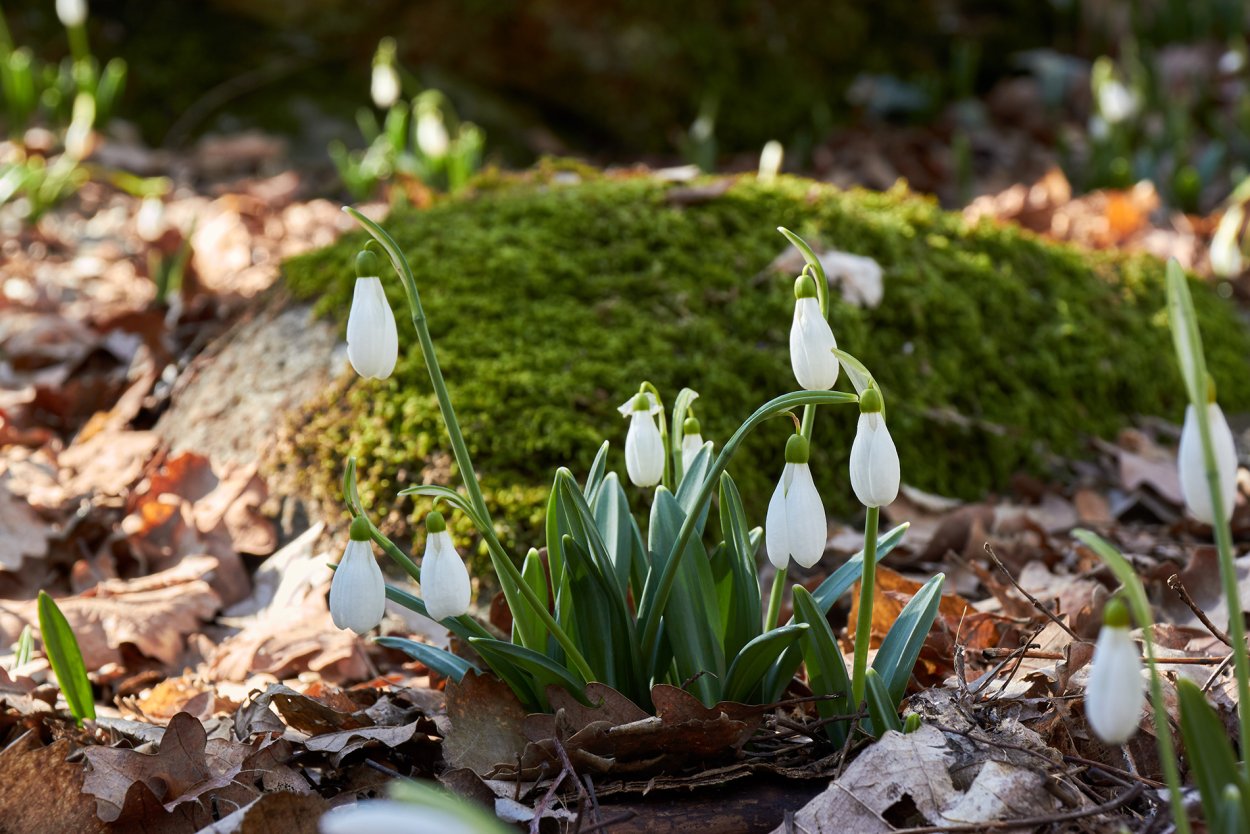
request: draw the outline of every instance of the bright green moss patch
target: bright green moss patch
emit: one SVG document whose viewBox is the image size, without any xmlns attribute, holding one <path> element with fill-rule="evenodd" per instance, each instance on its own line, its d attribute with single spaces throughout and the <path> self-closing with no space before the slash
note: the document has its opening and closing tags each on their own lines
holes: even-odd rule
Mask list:
<svg viewBox="0 0 1250 834">
<path fill-rule="evenodd" d="M 960 218 L 910 194 L 849 192 L 795 178 L 767 186 L 743 178 L 720 196 L 691 204 L 669 200 L 673 188 L 646 178 L 601 178 L 570 185 L 536 182 L 495 185 L 429 210 L 395 214 L 385 224 L 412 261 L 445 376 L 497 521 L 514 549 L 538 541 L 545 491 L 558 465 L 583 475 L 603 438 L 613 441 L 612 467 L 624 473 L 621 449 L 627 424 L 615 410 L 645 378 L 655 382 L 669 403 L 683 385 L 699 390 L 696 412 L 706 437 L 720 444 L 760 403 L 794 388 L 787 350 L 794 276 L 766 269 L 787 246 L 775 227 L 787 225 L 816 245 L 871 256 L 885 269 L 885 302 L 869 311 L 835 302 L 831 321 L 839 344 L 871 367 L 884 390 L 906 484 L 971 499 L 1001 485 L 1017 469 L 1037 469 L 1048 453 L 1079 453 L 1083 437 L 1112 434 L 1139 414 L 1179 419 L 1184 404 L 1164 314 L 1163 267 L 1154 259 L 1082 252 L 988 223 L 968 228 Z M 380 384 L 348 380 L 312 412 L 298 439 L 297 454 L 315 497 L 335 495 L 345 455 L 360 456 L 364 497 L 386 507 L 400 488 L 429 476 L 448 478 L 450 455 L 399 283 L 390 279 L 387 288 L 400 319 L 401 359 L 394 377 Z M 1246 367 L 1250 343 L 1232 308 L 1206 289 L 1195 288 L 1212 370 L 1227 410 L 1250 407 Z M 344 321 L 353 289 L 352 259 L 363 238 L 359 235 L 286 264 L 287 285 L 298 297 L 320 296 L 319 309 Z M 822 411 L 817 420 L 812 459 L 813 473 L 832 513 L 855 512 L 845 469 L 857 411 L 850 407 Z M 731 467 L 757 523 L 780 470 L 788 420 L 765 425 L 747 442 Z"/>
</svg>

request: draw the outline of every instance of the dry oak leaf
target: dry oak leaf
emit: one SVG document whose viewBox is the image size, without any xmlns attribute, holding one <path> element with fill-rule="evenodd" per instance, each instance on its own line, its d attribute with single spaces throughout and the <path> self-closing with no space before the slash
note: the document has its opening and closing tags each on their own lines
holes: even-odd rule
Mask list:
<svg viewBox="0 0 1250 834">
<path fill-rule="evenodd" d="M 0 483 L 0 570 L 19 571 L 24 558 L 41 558 L 47 553 L 47 539 L 50 529 L 31 508 L 27 501 L 14 495 L 5 483 Z"/>
<path fill-rule="evenodd" d="M 168 812 L 182 804 L 197 801 L 206 794 L 235 786 L 246 761 L 270 743 L 267 738 L 251 746 L 220 738 L 209 739 L 201 723 L 187 713 L 179 713 L 169 722 L 155 755 L 124 748 L 90 747 L 83 750 L 88 766 L 82 791 L 95 797 L 98 817 L 108 823 L 118 820 L 127 804 L 127 795 L 138 782 L 145 786 Z"/>
<path fill-rule="evenodd" d="M 331 761 L 337 767 L 346 756 L 372 743 L 380 743 L 389 748 L 395 748 L 414 740 L 429 740 L 429 736 L 419 729 L 423 725 L 427 728 L 432 728 L 433 724 L 424 718 L 405 725 L 392 727 L 368 727 L 324 734 L 310 738 L 305 743 L 306 748 L 311 751 L 331 754 Z"/>
<path fill-rule="evenodd" d="M 82 766 L 67 761 L 71 743 L 63 739 L 42 747 L 34 733 L 27 733 L 0 753 L 0 771 L 3 775 L 4 789 L 0 791 L 0 831 L 13 833 L 46 831 L 73 832 L 77 834 L 94 834 L 106 829 L 96 817 L 94 804 L 82 792 L 84 774 Z"/>
<path fill-rule="evenodd" d="M 215 558 L 204 556 L 188 558 L 174 568 L 134 580 L 106 580 L 84 594 L 56 600 L 76 635 L 88 670 L 97 670 L 107 663 L 121 663 L 120 645 L 131 643 L 142 653 L 172 666 L 177 664 L 184 652 L 186 636 L 201 629 L 204 622 L 211 618 L 220 606 L 220 600 L 205 579 L 218 566 Z M 37 626 L 36 602 L 0 602 L 0 640 L 14 641 L 26 622 Z"/>
<path fill-rule="evenodd" d="M 444 739 L 443 752 L 449 768 L 469 768 L 480 775 L 489 774 L 497 765 L 514 763 L 527 746 L 522 728 L 526 717 L 526 711 L 506 684 L 492 675 L 468 672 L 459 683 L 449 682 L 446 691 L 446 707 L 450 728 Z"/>
</svg>

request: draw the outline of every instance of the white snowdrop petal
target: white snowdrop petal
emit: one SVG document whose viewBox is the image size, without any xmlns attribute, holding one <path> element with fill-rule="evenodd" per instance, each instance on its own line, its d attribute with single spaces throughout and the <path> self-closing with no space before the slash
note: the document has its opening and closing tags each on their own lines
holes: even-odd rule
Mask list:
<svg viewBox="0 0 1250 834">
<path fill-rule="evenodd" d="M 682 443 L 682 465 L 683 471 L 688 471 L 698 453 L 702 448 L 704 444 L 701 434 L 696 433 L 684 435 Z"/>
<path fill-rule="evenodd" d="M 777 569 L 784 569 L 788 564 L 790 556 L 790 546 L 784 484 L 780 480 L 770 500 L 766 516 L 765 529 L 765 541 L 767 554 L 770 561 Z"/>
<path fill-rule="evenodd" d="M 87 0 L 56 0 L 55 5 L 56 14 L 63 25 L 67 27 L 74 27 L 82 25 L 85 21 L 87 16 Z"/>
<path fill-rule="evenodd" d="M 632 483 L 640 487 L 651 487 L 659 483 L 663 477 L 664 461 L 663 442 L 654 418 L 647 411 L 637 411 L 632 413 L 625 444 L 626 469 Z"/>
<path fill-rule="evenodd" d="M 1124 744 L 1136 731 L 1140 722 L 1145 701 L 1143 666 L 1135 644 L 1127 628 L 1104 625 L 1097 640 L 1086 687 L 1085 704 L 1086 717 L 1090 726 L 1103 741 L 1110 744 Z"/>
<path fill-rule="evenodd" d="M 384 379 L 390 376 L 396 364 L 398 351 L 398 335 L 394 317 L 379 277 L 361 277 L 356 280 L 347 328 L 348 357 L 353 367 L 362 377 Z"/>
<path fill-rule="evenodd" d="M 320 834 L 360 834 L 365 831 L 374 834 L 476 834 L 480 829 L 453 815 L 440 810 L 393 800 L 364 800 L 350 806 L 333 809 L 322 816 L 318 823 Z"/>
<path fill-rule="evenodd" d="M 422 594 L 429 616 L 436 621 L 461 615 L 468 611 L 471 599 L 471 582 L 466 566 L 456 550 L 448 532 L 445 530 L 428 534 L 420 572 Z"/>
<path fill-rule="evenodd" d="M 824 553 L 828 532 L 824 508 L 807 464 L 796 464 L 794 469 L 793 479 L 786 496 L 786 516 L 788 524 L 788 536 L 791 555 L 802 567 L 809 568 L 816 564 Z"/>
<path fill-rule="evenodd" d="M 790 336 L 790 348 L 792 369 L 801 388 L 812 390 L 828 390 L 836 383 L 840 365 L 832 351 L 836 344 L 832 331 L 815 298 L 801 298 L 796 301 Z"/>
<path fill-rule="evenodd" d="M 371 97 L 376 107 L 384 110 L 389 108 L 398 100 L 400 93 L 400 81 L 397 71 L 392 64 L 384 62 L 374 63 L 371 78 Z"/>
<path fill-rule="evenodd" d="M 1214 523 L 1214 512 L 1206 477 L 1198 414 L 1193 405 L 1187 406 L 1178 452 L 1178 464 L 1182 493 L 1191 515 L 1198 520 L 1208 524 Z M 1220 493 L 1225 519 L 1229 518 L 1234 507 L 1236 492 L 1237 459 L 1233 436 L 1220 406 L 1213 402 L 1207 407 L 1219 478 Z"/>
<path fill-rule="evenodd" d="M 853 489 L 859 501 L 866 507 L 876 507 L 888 505 L 896 498 L 900 485 L 900 465 L 896 447 L 881 413 L 861 413 L 850 455 L 850 477 Z"/>
<path fill-rule="evenodd" d="M 450 139 L 441 115 L 435 110 L 428 110 L 420 114 L 417 125 L 416 134 L 417 145 L 425 155 L 436 158 L 444 156 L 448 152 L 450 144 Z"/>
<path fill-rule="evenodd" d="M 361 635 L 368 633 L 380 623 L 385 613 L 385 579 L 374 557 L 370 543 L 366 541 L 349 541 L 332 579 L 329 601 L 330 612 L 335 625 L 342 629 L 349 629 Z"/>
</svg>

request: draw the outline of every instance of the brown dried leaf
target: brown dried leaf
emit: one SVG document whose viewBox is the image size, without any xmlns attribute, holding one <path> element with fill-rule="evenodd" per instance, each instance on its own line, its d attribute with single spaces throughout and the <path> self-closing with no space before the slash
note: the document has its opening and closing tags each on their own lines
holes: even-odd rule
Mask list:
<svg viewBox="0 0 1250 834">
<path fill-rule="evenodd" d="M 26 501 L 12 494 L 9 490 L 7 483 L 0 482 L 0 570 L 19 571 L 24 558 L 41 558 L 47 553 L 47 539 L 50 529 L 34 511 Z"/>
<path fill-rule="evenodd" d="M 459 683 L 449 682 L 446 691 L 446 703 L 450 729 L 443 742 L 444 756 L 450 768 L 466 767 L 482 775 L 488 774 L 499 764 L 512 765 L 527 746 L 522 728 L 526 715 L 525 710 L 505 683 L 492 675 L 470 672 Z"/>
<path fill-rule="evenodd" d="M 96 816 L 94 803 L 83 793 L 83 767 L 66 760 L 71 751 L 69 741 L 61 739 L 48 746 L 41 746 L 34 734 L 29 734 L 0 752 L 0 768 L 4 781 L 4 790 L 0 790 L 0 829 L 13 832 L 59 831 L 86 834 L 105 830 Z"/>
<path fill-rule="evenodd" d="M 429 741 L 429 736 L 419 729 L 422 724 L 430 725 L 422 719 L 405 725 L 393 727 L 371 727 L 324 734 L 308 739 L 305 745 L 309 751 L 329 753 L 333 764 L 337 767 L 346 756 L 372 743 L 379 743 L 393 749 L 416 739 Z"/>
</svg>

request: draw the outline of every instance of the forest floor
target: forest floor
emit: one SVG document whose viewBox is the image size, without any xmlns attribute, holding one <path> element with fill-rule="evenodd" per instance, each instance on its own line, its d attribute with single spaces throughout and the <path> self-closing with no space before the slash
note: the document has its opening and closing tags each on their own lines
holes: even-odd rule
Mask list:
<svg viewBox="0 0 1250 834">
<path fill-rule="evenodd" d="M 948 576 L 937 625 L 928 637 L 905 708 L 922 716 L 922 731 L 848 749 L 828 749 L 799 685 L 782 706 L 721 716 L 674 689 L 655 751 L 681 749 L 690 732 L 717 740 L 712 753 L 595 770 L 573 745 L 544 773 L 503 766 L 549 735 L 487 678 L 453 687 L 407 657 L 332 627 L 326 600 L 336 546 L 319 522 L 288 513 L 255 465 L 225 464 L 195 450 L 172 451 L 158 421 L 176 402 L 186 374 L 212 360 L 213 344 L 277 278 L 282 258 L 333 242 L 350 224 L 316 179 L 290 167 L 277 140 L 248 134 L 205 141 L 188 153 L 146 160 L 181 184 L 163 204 L 147 203 L 95 182 L 31 225 L 0 213 L 0 645 L 11 646 L 35 616 L 37 591 L 52 592 L 76 632 L 95 690 L 97 719 L 77 728 L 39 650 L 22 666 L 0 655 L 0 831 L 313 831 L 324 810 L 380 791 L 396 775 L 433 778 L 533 831 L 789 830 L 904 831 L 1005 830 L 992 822 L 1017 819 L 1016 831 L 1161 830 L 1159 771 L 1149 721 L 1125 749 L 1102 745 L 1086 727 L 1081 700 L 1094 638 L 1114 579 L 1069 533 L 1078 526 L 1095 530 L 1129 554 L 1153 597 L 1166 674 L 1197 680 L 1231 723 L 1235 701 L 1221 624 L 1226 620 L 1209 531 L 1184 518 L 1175 463 L 1176 426 L 1143 419 L 1112 443 L 1091 440 L 1083 460 L 1056 462 L 1053 483 L 1020 475 L 1004 493 L 968 503 L 908 490 L 884 512 L 890 525 L 910 521 L 908 536 L 879 569 L 873 633 L 880 638 L 923 577 L 942 569 Z M 1167 214 L 1149 185 L 1076 197 L 1054 169 L 977 199 L 965 210 L 1083 245 L 1148 251 L 1203 270 L 1213 219 Z M 822 566 L 835 566 L 860 547 L 860 530 L 835 523 Z M 382 630 L 446 642 L 432 626 L 396 610 Z M 154 277 L 181 255 L 188 259 L 182 284 L 159 301 Z M 1246 470 L 1233 525 L 1236 542 L 1250 541 Z M 878 185 L 872 177 L 850 166 L 834 179 Z M 569 708 L 570 732 L 597 718 Z M 831 614 L 838 627 L 855 616 L 842 606 Z"/>
</svg>

